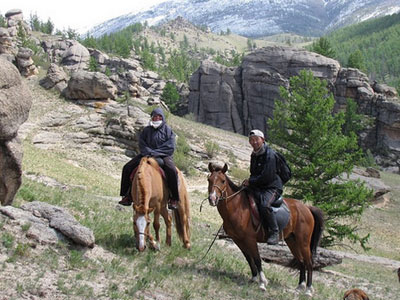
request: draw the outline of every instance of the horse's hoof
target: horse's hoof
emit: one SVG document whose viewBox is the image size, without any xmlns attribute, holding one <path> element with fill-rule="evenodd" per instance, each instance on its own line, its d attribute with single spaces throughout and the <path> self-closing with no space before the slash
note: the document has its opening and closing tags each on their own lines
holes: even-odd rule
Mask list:
<svg viewBox="0 0 400 300">
<path fill-rule="evenodd" d="M 262 284 L 260 284 L 259 288 L 263 291 L 265 292 L 267 290 L 263 282 Z"/>
<path fill-rule="evenodd" d="M 296 291 L 305 291 L 306 289 L 306 284 L 307 283 L 303 282 L 297 286 Z"/>
<path fill-rule="evenodd" d="M 314 292 L 314 288 L 312 287 L 308 287 L 305 292 L 305 295 L 309 297 L 312 297 Z"/>
<path fill-rule="evenodd" d="M 258 280 L 257 281 L 257 276 L 255 276 L 251 278 L 251 282 L 257 282 Z"/>
<path fill-rule="evenodd" d="M 189 250 L 191 249 L 191 244 L 189 243 L 185 243 L 184 245 L 184 249 L 185 248 Z"/>
</svg>

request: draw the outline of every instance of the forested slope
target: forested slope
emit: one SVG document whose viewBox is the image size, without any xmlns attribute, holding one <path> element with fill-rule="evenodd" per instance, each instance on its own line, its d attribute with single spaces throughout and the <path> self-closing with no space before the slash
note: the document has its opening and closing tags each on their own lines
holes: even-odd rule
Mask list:
<svg viewBox="0 0 400 300">
<path fill-rule="evenodd" d="M 349 56 L 359 50 L 361 52 L 364 65 L 369 77 L 380 82 L 384 82 L 396 87 L 399 91 L 400 87 L 400 14 L 393 15 L 375 19 L 340 29 L 327 36 L 336 53 L 336 57 L 343 66 L 347 66 Z"/>
</svg>

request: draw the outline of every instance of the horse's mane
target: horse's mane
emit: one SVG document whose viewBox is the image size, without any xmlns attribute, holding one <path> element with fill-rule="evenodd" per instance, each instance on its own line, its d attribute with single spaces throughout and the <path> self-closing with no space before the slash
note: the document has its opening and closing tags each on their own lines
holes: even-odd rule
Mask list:
<svg viewBox="0 0 400 300">
<path fill-rule="evenodd" d="M 237 192 L 241 187 L 237 185 L 225 174 L 226 178 L 231 189 L 235 192 Z"/>
<path fill-rule="evenodd" d="M 229 176 L 225 174 L 224 174 L 226 178 L 231 189 L 235 192 L 236 192 L 242 187 L 237 185 L 229 178 Z M 223 167 L 220 167 L 222 166 L 216 164 L 212 164 L 212 170 L 216 172 L 223 171 Z"/>
</svg>

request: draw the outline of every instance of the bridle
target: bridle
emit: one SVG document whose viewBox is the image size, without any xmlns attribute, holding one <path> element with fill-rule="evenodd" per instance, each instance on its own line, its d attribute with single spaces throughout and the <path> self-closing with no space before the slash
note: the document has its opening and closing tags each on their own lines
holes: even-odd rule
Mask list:
<svg viewBox="0 0 400 300">
<path fill-rule="evenodd" d="M 227 188 L 226 183 L 223 189 L 219 186 L 215 184 L 211 187 L 215 188 L 214 187 L 218 189 L 219 190 L 221 195 L 216 198 L 216 206 L 218 206 L 219 202 L 222 201 L 227 201 L 235 196 L 245 189 L 245 187 L 243 186 L 237 191 L 234 193 L 228 196 L 226 195 L 227 191 L 226 193 Z"/>
</svg>

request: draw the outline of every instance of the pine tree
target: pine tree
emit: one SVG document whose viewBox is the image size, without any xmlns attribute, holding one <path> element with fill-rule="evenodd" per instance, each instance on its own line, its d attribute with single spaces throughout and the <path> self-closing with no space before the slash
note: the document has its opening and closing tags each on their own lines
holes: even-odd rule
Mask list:
<svg viewBox="0 0 400 300">
<path fill-rule="evenodd" d="M 311 51 L 322 55 L 331 58 L 335 58 L 336 54 L 329 41 L 327 38 L 322 37 L 316 41 L 312 44 Z"/>
<path fill-rule="evenodd" d="M 362 236 L 358 235 L 356 222 L 350 222 L 361 216 L 371 196 L 371 192 L 360 182 L 346 180 L 346 174 L 350 173 L 355 165 L 361 158 L 362 153 L 357 143 L 357 138 L 355 134 L 343 135 L 342 128 L 345 123 L 345 115 L 342 111 L 333 115 L 334 99 L 328 90 L 326 82 L 313 77 L 312 71 L 301 71 L 299 76 L 295 76 L 290 79 L 290 89 L 281 88 L 280 95 L 283 101 L 275 101 L 274 118 L 269 121 L 269 133 L 271 142 L 284 148 L 283 152 L 293 170 L 293 177 L 287 184 L 287 196 L 305 201 L 319 207 L 324 211 L 326 219 L 326 227 L 323 242 L 324 246 L 332 245 L 347 238 L 354 243 L 359 242 L 364 249 L 370 235 Z"/>
<path fill-rule="evenodd" d="M 163 101 L 166 103 L 172 113 L 176 112 L 178 102 L 180 97 L 176 87 L 173 83 L 169 82 L 167 82 L 163 90 L 162 96 L 161 96 Z"/>
<path fill-rule="evenodd" d="M 364 72 L 366 72 L 366 68 L 364 62 L 364 58 L 362 53 L 358 48 L 356 51 L 352 52 L 349 56 L 348 60 L 347 67 L 352 68 L 356 68 Z"/>
</svg>

